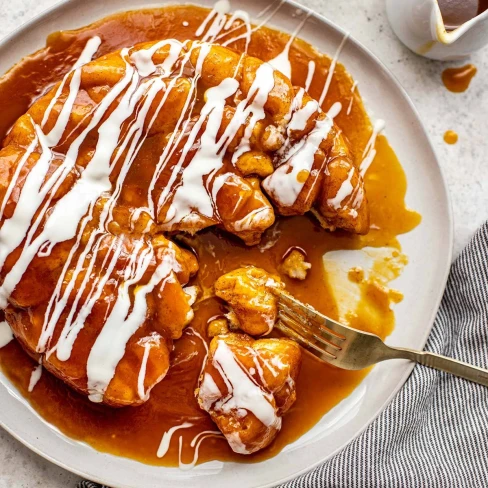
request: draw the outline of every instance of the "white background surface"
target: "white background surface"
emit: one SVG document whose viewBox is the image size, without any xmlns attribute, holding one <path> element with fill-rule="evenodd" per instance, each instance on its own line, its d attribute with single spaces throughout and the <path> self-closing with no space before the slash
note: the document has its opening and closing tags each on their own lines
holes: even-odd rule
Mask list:
<svg viewBox="0 0 488 488">
<path fill-rule="evenodd" d="M 304 4 L 323 14 L 347 30 L 381 59 L 399 80 L 412 98 L 432 140 L 445 173 L 452 198 L 455 222 L 455 256 L 462 249 L 478 226 L 488 217 L 488 125 L 485 120 L 488 109 L 488 86 L 485 78 L 488 73 L 488 48 L 475 54 L 470 61 L 478 67 L 478 73 L 467 92 L 463 94 L 451 94 L 442 85 L 440 75 L 446 64 L 426 60 L 415 55 L 402 46 L 397 40 L 389 27 L 385 13 L 384 0 L 301 0 Z M 0 430 L 0 488 L 27 488 L 40 487 L 66 488 L 75 485 L 78 478 L 38 457 L 4 432 Z M 0 0 L 0 37 L 5 35 L 46 8 L 54 4 L 56 0 Z M 443 133 L 450 128 L 459 134 L 459 143 L 451 147 L 443 142 Z"/>
</svg>

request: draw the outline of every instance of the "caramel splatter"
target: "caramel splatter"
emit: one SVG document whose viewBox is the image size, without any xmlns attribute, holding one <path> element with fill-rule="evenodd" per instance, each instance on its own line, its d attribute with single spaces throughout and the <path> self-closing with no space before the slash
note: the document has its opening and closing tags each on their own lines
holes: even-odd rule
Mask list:
<svg viewBox="0 0 488 488">
<path fill-rule="evenodd" d="M 463 92 L 467 90 L 473 77 L 477 74 L 477 69 L 473 64 L 469 64 L 464 66 L 452 68 L 445 69 L 442 74 L 442 80 L 445 86 L 449 91 L 459 93 Z"/>
<path fill-rule="evenodd" d="M 444 137 L 444 141 L 448 144 L 456 144 L 458 140 L 458 134 L 455 132 L 451 130 L 449 130 L 445 132 Z"/>
</svg>

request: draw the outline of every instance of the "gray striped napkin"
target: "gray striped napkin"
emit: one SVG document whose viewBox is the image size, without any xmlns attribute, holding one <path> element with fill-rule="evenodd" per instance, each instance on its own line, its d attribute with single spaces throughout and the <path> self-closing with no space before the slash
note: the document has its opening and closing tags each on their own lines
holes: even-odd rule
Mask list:
<svg viewBox="0 0 488 488">
<path fill-rule="evenodd" d="M 402 389 L 389 406 L 363 434 L 332 459 L 309 473 L 286 484 L 281 488 L 324 487 L 424 487 L 488 487 L 488 388 L 421 366 L 417 366 Z M 475 235 L 470 243 L 453 264 L 444 297 L 425 350 L 446 355 L 484 368 L 488 368 L 488 221 Z M 82 481 L 77 488 L 101 488 L 94 483 Z"/>
</svg>

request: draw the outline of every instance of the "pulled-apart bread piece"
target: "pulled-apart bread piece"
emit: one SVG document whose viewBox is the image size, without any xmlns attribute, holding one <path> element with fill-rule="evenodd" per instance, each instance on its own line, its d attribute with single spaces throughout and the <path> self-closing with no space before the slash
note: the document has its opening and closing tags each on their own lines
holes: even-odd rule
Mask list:
<svg viewBox="0 0 488 488">
<path fill-rule="evenodd" d="M 281 428 L 283 415 L 287 412 L 296 399 L 295 382 L 298 376 L 301 360 L 301 349 L 294 341 L 287 339 L 263 339 L 255 340 L 244 334 L 231 333 L 214 337 L 210 343 L 208 356 L 196 392 L 196 397 L 201 408 L 208 412 L 235 452 L 242 454 L 250 454 L 266 447 L 272 442 Z"/>
<path fill-rule="evenodd" d="M 255 336 L 265 335 L 270 333 L 278 317 L 277 298 L 271 291 L 272 288 L 283 288 L 284 285 L 279 278 L 268 273 L 264 270 L 256 267 L 246 267 L 237 269 L 222 276 L 216 281 L 214 286 L 216 296 L 226 301 L 235 315 L 240 329 L 248 334 Z"/>
<path fill-rule="evenodd" d="M 308 271 L 311 269 L 312 265 L 306 261 L 306 254 L 302 249 L 298 248 L 293 248 L 288 252 L 286 253 L 280 266 L 280 271 L 285 274 L 291 278 L 301 280 L 305 280 L 307 276 Z"/>
</svg>

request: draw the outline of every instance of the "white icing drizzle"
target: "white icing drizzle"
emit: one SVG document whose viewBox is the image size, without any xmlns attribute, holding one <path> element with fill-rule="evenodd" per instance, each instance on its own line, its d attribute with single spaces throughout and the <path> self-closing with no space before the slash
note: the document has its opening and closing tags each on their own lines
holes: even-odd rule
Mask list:
<svg viewBox="0 0 488 488">
<path fill-rule="evenodd" d="M 9 226 L 14 227 L 16 235 L 22 238 L 27 234 L 26 242 L 19 258 L 6 277 L 0 288 L 0 306 L 5 307 L 8 298 L 22 277 L 28 266 L 41 247 L 47 242 L 53 245 L 75 237 L 78 224 L 83 216 L 103 191 L 108 191 L 111 187 L 109 179 L 108 163 L 111 155 L 108 149 L 116 147 L 117 141 L 113 142 L 111 132 L 117 123 L 121 124 L 124 119 L 120 115 L 121 111 L 128 115 L 122 102 L 99 129 L 100 136 L 95 153 L 80 177 L 69 191 L 56 202 L 47 218 L 42 231 L 35 239 L 33 237 L 55 193 L 76 162 L 79 148 L 89 132 L 96 126 L 111 103 L 128 83 L 131 78 L 134 88 L 139 78 L 127 64 L 125 77 L 104 98 L 95 112 L 89 125 L 71 145 L 63 162 L 48 180 L 43 184 L 52 155 L 40 129 L 36 128 L 42 148 L 42 153 L 40 159 L 28 174 L 12 217 L 6 221 L 0 230 L 0 250 L 4 249 L 4 234 L 9 233 Z M 31 218 L 42 205 L 42 209 L 34 224 L 30 225 Z M 104 127 L 107 127 L 108 140 L 103 139 Z M 43 204 L 44 198 L 49 192 L 47 202 Z"/>
<path fill-rule="evenodd" d="M 76 162 L 79 148 L 88 134 L 102 118 L 109 106 L 122 91 L 126 90 L 117 107 L 98 129 L 99 137 L 95 151 L 92 158 L 70 191 L 57 202 L 44 226 L 42 233 L 30 247 L 37 246 L 36 253 L 41 244 L 48 241 L 52 244 L 64 241 L 75 237 L 78 224 L 87 210 L 93 211 L 94 203 L 102 193 L 111 190 L 111 184 L 109 178 L 111 172 L 110 161 L 112 154 L 116 147 L 122 124 L 131 114 L 129 100 L 136 91 L 139 76 L 126 61 L 126 71 L 123 78 L 112 89 L 105 97 L 97 108 L 89 125 L 73 143 L 69 149 L 65 160 Z M 62 282 L 77 246 L 73 246 L 56 288 L 56 292 L 49 305 L 41 335 L 39 340 L 38 351 L 44 350 L 50 338 L 75 283 L 75 279 L 82 270 L 84 259 L 97 235 L 96 231 L 91 233 L 88 244 L 79 259 L 73 274 L 74 278 L 70 282 L 63 296 L 57 304 L 55 301 L 61 288 Z M 54 306 L 52 317 L 48 320 L 50 309 Z M 127 50 L 123 50 L 123 58 L 126 58 Z M 105 221 L 103 213 L 100 218 L 101 222 Z M 96 258 L 95 252 L 92 259 Z M 29 264 L 26 259 L 25 265 Z"/>
<path fill-rule="evenodd" d="M 274 85 L 273 67 L 264 62 L 257 70 L 247 97 L 238 104 L 233 117 L 221 137 L 217 140 L 217 135 L 223 115 L 225 99 L 235 93 L 239 86 L 237 81 L 232 78 L 225 79 L 217 86 L 207 90 L 207 100 L 189 135 L 178 161 L 173 167 L 171 177 L 159 200 L 158 208 L 162 208 L 169 195 L 169 189 L 174 182 L 190 150 L 194 146 L 203 125 L 206 121 L 205 131 L 200 135 L 200 146 L 183 172 L 180 185 L 172 197 L 172 201 L 164 223 L 169 229 L 173 223 L 187 221 L 192 218 L 192 214 L 196 208 L 199 214 L 211 218 L 218 212 L 214 205 L 219 190 L 233 174 L 215 175 L 223 167 L 223 158 L 229 145 L 242 125 L 246 122 L 246 130 L 232 157 L 235 162 L 239 156 L 250 149 L 250 139 L 256 123 L 265 117 L 264 106 Z M 253 217 L 249 216 L 247 226 Z M 203 176 L 207 177 L 204 185 Z"/>
<path fill-rule="evenodd" d="M 244 134 L 240 142 L 233 155 L 232 161 L 236 162 L 239 156 L 250 150 L 250 139 L 255 126 L 261 120 L 265 118 L 264 106 L 270 93 L 274 86 L 274 71 L 271 65 L 267 63 L 263 63 L 256 71 L 255 78 L 252 84 L 245 102 L 240 102 L 236 110 L 236 115 L 238 120 L 243 123 L 250 114 L 250 118 L 247 122 Z M 237 132 L 238 128 L 237 124 L 229 124 L 234 128 L 234 136 Z"/>
<path fill-rule="evenodd" d="M 292 131 L 302 131 L 305 129 L 308 122 L 311 116 L 319 110 L 318 102 L 314 100 L 309 100 L 303 107 L 295 111 L 288 125 L 287 130 L 289 134 Z"/>
<path fill-rule="evenodd" d="M 138 395 L 141 400 L 147 400 L 149 397 L 150 390 L 146 391 L 145 388 L 144 383 L 146 376 L 147 365 L 151 349 L 155 346 L 160 346 L 161 336 L 156 333 L 152 333 L 151 336 L 142 339 L 138 342 L 144 349 L 143 357 L 142 359 L 138 377 Z M 163 377 L 166 373 L 166 370 L 163 374 Z"/>
<path fill-rule="evenodd" d="M 224 30 L 225 30 L 227 34 L 232 31 L 228 30 L 232 27 L 236 20 L 241 20 L 243 23 L 236 28 L 244 27 L 246 31 L 245 35 L 245 47 L 244 52 L 247 52 L 249 45 L 251 41 L 252 31 L 253 33 L 249 14 L 245 11 L 241 10 L 236 10 L 229 18 L 227 22 L 224 26 Z"/>
<path fill-rule="evenodd" d="M 182 470 L 189 470 L 194 468 L 198 461 L 199 451 L 200 445 L 205 439 L 214 437 L 223 438 L 221 432 L 217 430 L 207 430 L 199 433 L 194 436 L 190 443 L 190 447 L 194 449 L 193 457 L 191 463 L 185 463 L 182 461 L 183 445 L 183 435 L 180 435 L 178 439 L 179 467 Z M 190 428 L 195 425 L 187 421 L 181 424 L 173 427 L 163 434 L 157 453 L 157 457 L 161 458 L 165 456 L 169 450 L 171 441 L 173 436 L 177 431 Z"/>
<path fill-rule="evenodd" d="M 263 16 L 273 7 L 274 1 L 272 1 L 256 15 L 256 18 L 260 18 Z M 284 0 L 280 0 L 279 3 L 280 7 L 284 2 Z"/>
<path fill-rule="evenodd" d="M 268 369 L 274 377 L 278 376 L 280 370 L 284 370 L 287 366 L 281 361 L 280 356 L 276 355 L 275 355 L 271 357 L 270 361 L 265 362 L 265 364 Z M 288 376 L 287 381 L 289 380 L 293 381 L 289 375 Z"/>
<path fill-rule="evenodd" d="M 188 286 L 182 289 L 189 296 L 188 303 L 190 306 L 194 305 L 196 301 L 201 290 L 199 286 L 193 285 L 195 286 Z"/>
<path fill-rule="evenodd" d="M 333 126 L 333 120 L 339 113 L 342 107 L 340 103 L 336 102 L 332 106 L 324 119 L 316 121 L 314 129 L 302 140 L 297 144 L 288 160 L 280 166 L 269 176 L 263 182 L 263 186 L 268 193 L 283 206 L 292 206 L 298 197 L 306 181 L 299 181 L 298 174 L 302 171 L 311 171 L 314 163 L 314 156 L 323 140 L 326 138 Z"/>
<path fill-rule="evenodd" d="M 227 19 L 226 15 L 230 10 L 230 5 L 228 0 L 220 0 L 215 3 L 213 8 L 204 21 L 199 27 L 196 32 L 196 36 L 201 36 L 201 40 L 210 42 L 214 41 L 217 36 L 225 26 Z M 211 20 L 212 22 L 206 31 L 205 29 L 210 22 Z"/>
<path fill-rule="evenodd" d="M 256 351 L 252 350 L 250 351 L 253 357 L 253 361 L 255 365 L 261 381 L 263 385 L 263 386 L 267 387 L 268 385 L 265 378 L 263 369 L 259 360 L 258 355 L 254 352 Z"/>
<path fill-rule="evenodd" d="M 185 422 L 179 425 L 171 427 L 168 431 L 163 434 L 157 453 L 157 457 L 160 458 L 164 457 L 168 452 L 173 434 L 178 430 L 193 427 L 194 424 L 187 422 Z"/>
<path fill-rule="evenodd" d="M 328 205 L 337 210 L 340 208 L 342 201 L 353 193 L 354 189 L 351 182 L 352 177 L 354 173 L 354 168 L 351 168 L 348 174 L 348 177 L 342 183 L 336 194 L 333 198 L 327 200 Z"/>
<path fill-rule="evenodd" d="M 314 60 L 310 60 L 309 59 L 307 76 L 304 88 L 307 92 L 309 91 L 313 78 L 315 72 L 316 64 Z"/>
<path fill-rule="evenodd" d="M 32 392 L 39 381 L 42 375 L 42 371 L 43 369 L 42 364 L 37 365 L 32 371 L 28 387 L 28 393 Z"/>
<path fill-rule="evenodd" d="M 141 285 L 136 289 L 133 303 L 131 303 L 129 292 L 130 286 L 139 283 L 153 258 L 153 251 L 147 253 L 140 259 L 136 259 L 133 269 L 127 268 L 124 282 L 119 287 L 117 299 L 109 315 L 90 352 L 87 363 L 87 385 L 90 401 L 101 402 L 105 391 L 114 375 L 117 365 L 124 355 L 127 342 L 146 319 L 147 305 L 146 296 L 162 281 L 176 280 L 172 271 L 178 271 L 180 267 L 175 258 L 169 255 L 160 263 L 146 285 Z"/>
<path fill-rule="evenodd" d="M 373 161 L 376 155 L 376 151 L 375 147 L 377 136 L 384 130 L 385 126 L 385 121 L 379 118 L 375 123 L 373 127 L 373 131 L 363 153 L 363 159 L 360 165 L 360 172 L 362 177 L 364 177 L 369 168 Z"/>
<path fill-rule="evenodd" d="M 144 382 L 146 375 L 147 364 L 150 350 L 152 346 L 148 341 L 144 345 L 144 352 L 139 373 L 138 378 L 138 394 L 140 399 L 145 400 L 146 396 L 144 385 Z"/>
<path fill-rule="evenodd" d="M 226 435 L 226 439 L 229 444 L 234 452 L 245 455 L 250 454 L 250 452 L 242 441 L 239 432 L 231 432 Z"/>
<path fill-rule="evenodd" d="M 196 435 L 192 440 L 190 444 L 190 447 L 194 448 L 194 455 L 192 461 L 189 463 L 183 463 L 182 459 L 183 441 L 182 435 L 179 438 L 179 469 L 184 471 L 193 469 L 198 461 L 199 449 L 201 444 L 205 439 L 214 437 L 221 438 L 222 436 L 221 431 L 203 431 Z"/>
<path fill-rule="evenodd" d="M 228 390 L 226 397 L 216 402 L 213 408 L 218 412 L 222 412 L 225 414 L 242 409 L 253 413 L 265 426 L 280 429 L 281 425 L 281 418 L 277 415 L 275 410 L 270 401 L 272 397 L 269 393 L 265 392 L 244 370 L 225 341 L 220 340 L 214 353 L 212 361 L 225 383 Z"/>
<path fill-rule="evenodd" d="M 309 11 L 304 18 L 293 32 L 286 44 L 282 52 L 272 59 L 268 61 L 274 68 L 282 73 L 286 76 L 291 79 L 291 63 L 289 58 L 289 54 L 290 48 L 294 41 L 296 37 L 299 33 L 308 19 L 311 14 Z"/>
<path fill-rule="evenodd" d="M 195 208 L 203 215 L 210 218 L 214 215 L 214 205 L 207 188 L 203 181 L 204 176 L 207 176 L 207 186 L 213 178 L 214 174 L 223 166 L 223 154 L 219 154 L 219 144 L 217 140 L 217 135 L 224 112 L 226 98 L 234 94 L 238 88 L 238 81 L 231 78 L 223 79 L 221 84 L 206 91 L 207 101 L 202 109 L 200 117 L 191 130 L 178 164 L 182 165 L 189 151 L 196 143 L 203 124 L 206 122 L 206 127 L 200 138 L 200 146 L 189 165 L 184 169 L 181 179 L 181 184 L 174 195 L 170 209 L 166 217 L 166 222 L 170 224 L 174 222 L 181 222 L 190 215 Z"/>
<path fill-rule="evenodd" d="M 202 56 L 208 52 L 208 48 L 204 45 L 196 44 L 193 48 L 184 55 L 181 64 L 180 72 L 176 74 L 168 85 L 165 93 L 150 124 L 150 127 L 159 113 L 180 76 L 183 72 L 184 66 L 189 59 L 192 51 L 196 46 L 200 47 L 200 54 L 195 71 L 194 79 L 191 80 L 191 86 L 183 108 L 172 134 L 160 157 L 148 188 L 147 198 L 148 200 L 148 209 L 140 209 L 139 213 L 145 210 L 150 214 L 153 220 L 156 216 L 155 206 L 152 196 L 157 181 L 167 164 L 169 159 L 180 141 L 185 128 L 188 124 L 189 119 L 185 119 L 185 115 L 190 107 L 190 114 L 192 110 L 194 102 L 192 99 L 196 89 L 196 82 L 200 76 L 200 72 L 203 61 Z M 164 199 L 166 195 L 161 194 L 160 198 Z M 177 136 L 179 130 L 181 135 Z"/>
<path fill-rule="evenodd" d="M 201 382 L 200 386 L 199 395 L 203 408 L 208 412 L 212 406 L 218 399 L 222 397 L 222 393 L 215 382 L 213 378 L 209 373 L 205 373 Z"/>
<path fill-rule="evenodd" d="M 141 49 L 137 51 L 130 56 L 131 61 L 133 62 L 140 76 L 145 77 L 154 73 L 157 69 L 152 59 L 153 55 L 160 49 L 166 46 L 170 46 L 169 54 L 164 61 L 158 68 L 160 71 L 161 76 L 167 77 L 171 72 L 173 66 L 181 52 L 183 45 L 182 43 L 173 39 L 169 39 L 153 44 L 149 49 Z"/>
<path fill-rule="evenodd" d="M 130 135 L 137 129 L 140 137 L 145 116 L 154 98 L 165 85 L 160 79 L 152 79 L 137 87 L 140 75 L 126 62 L 125 76 L 105 97 L 95 112 L 89 126 L 69 148 L 66 160 L 76 161 L 77 151 L 87 134 L 99 121 L 113 100 L 125 89 L 125 93 L 114 111 L 99 128 L 99 141 L 92 159 L 71 191 L 60 200 L 56 205 L 41 234 L 42 240 L 38 239 L 27 249 L 36 251 L 44 242 L 58 242 L 74 237 L 79 220 L 89 207 L 92 211 L 94 202 L 102 192 L 111 189 L 109 175 L 115 163 L 110 166 L 110 159 L 116 148 L 123 121 L 132 114 L 137 103 L 145 95 L 145 101 Z M 170 279 L 169 272 L 177 269 L 173 257 L 169 266 L 167 261 L 158 267 L 148 284 L 138 289 L 131 314 L 127 313 L 131 304 L 126 287 L 139 282 L 153 256 L 146 251 L 138 263 L 132 263 L 133 274 L 128 273 L 126 283 L 120 287 L 116 304 L 90 354 L 87 369 L 92 400 L 100 402 L 118 363 L 124 354 L 127 341 L 144 321 L 147 307 L 145 297 L 163 278 Z M 89 298 L 81 308 L 77 320 L 73 321 L 73 315 L 95 261 L 98 247 L 96 245 L 86 275 L 56 346 L 59 359 L 68 360 L 74 342 L 93 306 L 100 295 L 120 252 L 120 242 L 105 273 L 89 294 Z M 50 303 L 38 348 L 41 352 L 45 349 L 74 285 L 75 279 L 71 280 L 63 296 L 59 294 L 64 277 L 79 243 L 79 239 L 71 252 Z M 116 189 L 109 202 L 113 205 L 132 161 L 136 137 L 133 141 L 117 182 Z M 175 60 L 175 52 L 181 49 L 181 44 L 170 43 L 170 53 L 160 68 L 161 76 L 166 76 Z M 74 273 L 75 278 L 82 270 L 86 255 L 90 249 L 97 233 L 93 231 L 89 243 L 80 257 Z M 70 225 L 65 225 L 61 231 L 54 226 L 50 227 L 50 221 L 60 222 L 71 217 Z M 112 208 L 105 207 L 100 218 L 100 228 L 104 224 Z M 24 265 L 28 265 L 33 256 L 31 251 L 25 258 Z M 117 330 L 118 320 L 123 322 L 123 331 Z M 151 55 L 143 68 L 148 72 L 153 70 L 147 68 Z M 122 56 L 125 60 L 128 50 L 122 50 Z M 38 162 L 35 168 L 44 169 Z M 73 207 L 77 216 L 78 220 L 73 217 Z M 111 337 L 116 335 L 117 339 L 114 343 Z M 110 354 L 104 354 L 103 350 L 110 350 Z M 101 353 L 103 360 L 97 360 Z M 21 277 L 23 270 L 16 274 Z M 38 134 L 42 144 L 42 134 Z"/>
<path fill-rule="evenodd" d="M 191 87 L 183 109 L 178 120 L 175 128 L 167 144 L 160 157 L 148 189 L 148 197 L 150 206 L 149 211 L 152 216 L 155 216 L 155 210 L 152 201 L 152 193 L 159 177 L 167 165 L 170 157 L 174 152 L 184 133 L 185 129 L 189 122 L 189 118 L 185 119 L 185 115 L 191 102 L 193 109 L 194 100 L 192 101 L 193 95 L 196 89 L 196 84 L 199 79 L 204 60 L 211 49 L 208 43 L 197 44 L 200 50 L 197 62 L 195 68 L 194 76 L 191 81 Z M 173 166 L 169 180 L 160 195 L 157 207 L 158 211 L 164 204 L 170 195 L 171 190 L 181 168 L 184 162 L 185 158 L 191 147 L 186 144 L 180 158 L 177 163 Z M 182 63 L 182 67 L 187 59 L 189 59 L 191 52 L 190 50 L 185 57 Z M 181 132 L 177 137 L 178 131 Z"/>
<path fill-rule="evenodd" d="M 346 33 L 341 42 L 335 53 L 330 65 L 328 73 L 319 101 L 321 107 L 327 95 L 335 70 L 340 54 L 346 42 L 349 37 L 349 33 Z"/>
<path fill-rule="evenodd" d="M 102 42 L 100 36 L 94 36 L 88 40 L 80 56 L 73 66 L 72 70 L 78 69 L 92 60 L 99 48 Z"/>
<path fill-rule="evenodd" d="M 97 35 L 88 40 L 80 56 L 73 66 L 71 71 L 65 75 L 56 92 L 49 104 L 45 112 L 40 127 L 44 127 L 48 120 L 52 110 L 55 105 L 59 100 L 70 74 L 72 73 L 72 79 L 70 84 L 69 93 L 76 93 L 79 88 L 81 70 L 80 69 L 83 65 L 91 61 L 101 45 L 101 39 Z M 64 106 L 62 111 L 58 117 L 58 120 L 48 136 L 50 141 L 56 141 L 53 145 L 58 142 L 67 123 L 74 99 L 66 101 Z M 66 106 L 70 107 L 68 111 L 63 109 Z"/>
<path fill-rule="evenodd" d="M 357 86 L 357 81 L 354 81 L 354 82 L 351 89 L 351 96 L 347 111 L 347 115 L 350 115 L 352 108 L 354 100 L 354 91 L 356 90 Z"/>
<path fill-rule="evenodd" d="M 240 34 L 221 43 L 222 46 L 228 46 L 233 43 L 241 39 L 246 39 L 250 33 L 255 32 L 268 23 L 275 14 L 276 14 L 283 4 L 285 0 L 280 0 L 277 6 L 273 9 L 269 15 L 265 18 L 256 26 L 251 28 L 250 31 L 246 26 L 246 33 Z M 222 33 L 215 38 L 215 41 L 219 41 L 233 32 L 238 30 L 243 26 L 238 26 L 233 28 L 228 31 Z M 259 17 L 264 15 L 264 11 L 258 16 Z"/>
<path fill-rule="evenodd" d="M 14 336 L 10 327 L 8 323 L 5 320 L 0 322 L 0 348 L 4 347 L 11 342 L 14 338 Z"/>
</svg>

